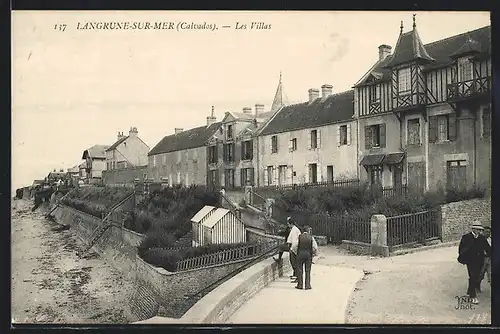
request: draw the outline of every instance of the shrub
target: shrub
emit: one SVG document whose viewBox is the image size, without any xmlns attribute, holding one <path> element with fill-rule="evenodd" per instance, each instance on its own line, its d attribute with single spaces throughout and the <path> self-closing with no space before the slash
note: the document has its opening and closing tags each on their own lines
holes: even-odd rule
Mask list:
<svg viewBox="0 0 500 334">
<path fill-rule="evenodd" d="M 87 213 L 97 217 L 101 217 L 109 212 L 109 209 L 127 197 L 132 194 L 132 190 L 120 187 L 101 187 L 89 186 L 75 189 L 64 198 L 62 199 L 62 203 L 66 205 Z"/>
</svg>

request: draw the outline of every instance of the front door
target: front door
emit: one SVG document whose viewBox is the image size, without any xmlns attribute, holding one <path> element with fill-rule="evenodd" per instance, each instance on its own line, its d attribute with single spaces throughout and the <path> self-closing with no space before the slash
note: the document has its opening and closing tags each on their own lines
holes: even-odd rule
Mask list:
<svg viewBox="0 0 500 334">
<path fill-rule="evenodd" d="M 393 166 L 393 188 L 400 189 L 401 189 L 402 185 L 402 166 L 398 164 Z"/>
<path fill-rule="evenodd" d="M 415 162 L 413 163 L 408 163 L 408 186 L 414 190 L 418 191 L 419 192 L 423 192 L 423 191 L 425 187 L 425 166 L 424 162 Z"/>
<path fill-rule="evenodd" d="M 333 181 L 333 166 L 327 166 L 327 182 L 332 183 Z"/>
</svg>

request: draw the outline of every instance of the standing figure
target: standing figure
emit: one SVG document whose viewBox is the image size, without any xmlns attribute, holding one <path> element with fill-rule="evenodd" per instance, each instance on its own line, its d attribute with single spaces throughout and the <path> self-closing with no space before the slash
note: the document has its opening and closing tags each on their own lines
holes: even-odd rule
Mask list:
<svg viewBox="0 0 500 334">
<path fill-rule="evenodd" d="M 292 283 L 297 283 L 297 274 L 296 270 L 297 266 L 296 264 L 297 258 L 297 249 L 295 249 L 295 250 L 291 248 L 294 244 L 298 244 L 298 239 L 301 232 L 294 222 L 291 217 L 287 217 L 287 225 L 289 226 L 290 232 L 287 238 L 286 243 L 290 245 L 290 253 L 289 251 L 290 257 L 290 261 L 293 272 L 291 276 L 289 277 L 292 279 Z"/>
<path fill-rule="evenodd" d="M 278 258 L 272 258 L 277 262 L 281 261 L 283 253 L 285 252 L 289 252 L 290 250 L 291 244 L 287 242 L 287 239 L 290 233 L 293 226 L 293 225 L 289 216 L 287 220 L 285 229 L 280 235 L 285 238 L 285 241 L 279 248 Z"/>
<path fill-rule="evenodd" d="M 308 290 L 312 288 L 311 285 L 311 272 L 312 260 L 314 256 L 317 256 L 318 250 L 318 246 L 315 240 L 312 235 L 312 228 L 308 226 L 304 228 L 304 232 L 299 236 L 297 243 L 292 244 L 291 250 L 297 252 L 297 270 L 297 284 L 296 289 L 304 289 Z M 304 282 L 304 271 L 305 273 L 305 285 Z"/>
<path fill-rule="evenodd" d="M 459 251 L 458 262 L 467 266 L 468 276 L 468 284 L 467 295 L 470 297 L 473 304 L 478 304 L 477 293 L 479 289 L 481 271 L 483 267 L 485 256 L 491 256 L 491 248 L 486 239 L 482 234 L 483 227 L 479 221 L 475 221 L 470 230 L 472 231 L 462 236 L 459 246 Z"/>
<path fill-rule="evenodd" d="M 490 285 L 491 285 L 491 255 L 485 254 L 484 264 L 481 272 L 478 292 L 481 292 L 480 285 L 486 274 L 487 280 Z M 491 227 L 489 226 L 484 226 L 484 230 L 483 234 L 487 241 L 489 247 L 491 248 Z"/>
</svg>

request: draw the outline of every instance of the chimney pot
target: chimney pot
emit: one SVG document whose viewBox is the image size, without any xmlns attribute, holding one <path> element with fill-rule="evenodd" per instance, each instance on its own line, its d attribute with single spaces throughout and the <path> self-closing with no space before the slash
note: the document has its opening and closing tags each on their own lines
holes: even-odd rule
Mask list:
<svg viewBox="0 0 500 334">
<path fill-rule="evenodd" d="M 207 127 L 208 127 L 216 122 L 216 118 L 214 114 L 215 110 L 215 108 L 213 105 L 211 108 L 211 115 L 206 117 L 207 123 Z"/>
<path fill-rule="evenodd" d="M 309 96 L 309 102 L 313 102 L 315 100 L 319 98 L 319 90 L 317 89 L 312 88 L 308 90 Z"/>
<path fill-rule="evenodd" d="M 253 110 L 249 107 L 244 107 L 243 109 L 243 113 L 248 114 L 250 114 L 252 111 Z"/>
<path fill-rule="evenodd" d="M 183 128 L 175 128 L 174 131 L 175 134 L 181 133 L 183 130 Z"/>
<path fill-rule="evenodd" d="M 391 46 L 387 45 L 381 45 L 378 47 L 379 51 L 379 61 L 380 61 L 384 60 L 387 56 L 391 54 L 392 48 Z"/>
<path fill-rule="evenodd" d="M 263 112 L 264 114 L 264 104 L 255 104 L 255 117 L 259 117 Z"/>
<path fill-rule="evenodd" d="M 326 98 L 331 95 L 332 95 L 333 87 L 334 86 L 327 84 L 325 84 L 321 86 L 322 98 Z"/>
</svg>

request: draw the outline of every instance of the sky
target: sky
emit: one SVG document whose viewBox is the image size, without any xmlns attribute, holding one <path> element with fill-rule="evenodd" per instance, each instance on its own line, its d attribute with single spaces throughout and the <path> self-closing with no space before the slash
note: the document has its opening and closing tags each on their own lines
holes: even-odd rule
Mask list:
<svg viewBox="0 0 500 334">
<path fill-rule="evenodd" d="M 270 109 L 281 71 L 284 90 L 291 104 L 308 100 L 308 89 L 331 83 L 334 93 L 348 90 L 365 74 L 378 58 L 378 46 L 385 43 L 394 47 L 403 21 L 405 31 L 412 29 L 412 12 L 289 12 L 203 12 L 157 11 L 153 12 L 27 11 L 13 11 L 12 20 L 12 189 L 30 185 L 34 179 L 44 178 L 52 169 L 69 168 L 80 163 L 83 151 L 96 144 L 111 145 L 116 141 L 118 130 L 128 134 L 130 127 L 137 127 L 140 136 L 152 149 L 164 136 L 173 134 L 175 127 L 187 129 L 205 124 L 213 105 L 219 121 L 227 111 L 236 111 L 261 103 Z M 491 15 L 487 12 L 418 12 L 416 16 L 417 29 L 424 44 L 489 25 Z M 218 30 L 83 30 L 87 22 L 126 22 L 130 24 L 164 22 L 217 25 Z M 271 29 L 249 29 L 252 22 L 259 22 Z M 248 29 L 235 29 L 245 25 Z"/>
</svg>

